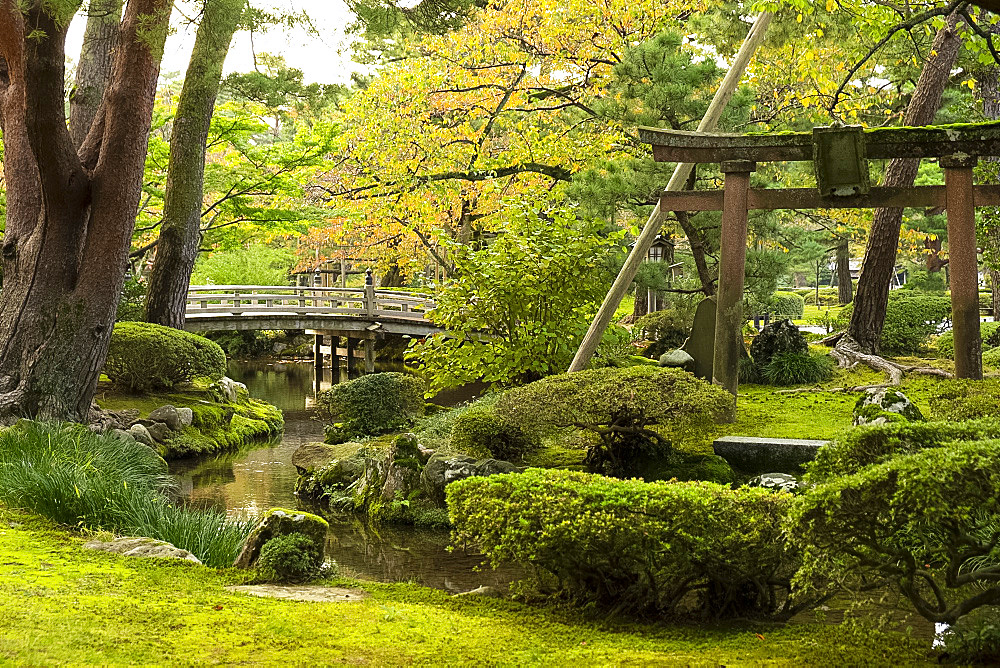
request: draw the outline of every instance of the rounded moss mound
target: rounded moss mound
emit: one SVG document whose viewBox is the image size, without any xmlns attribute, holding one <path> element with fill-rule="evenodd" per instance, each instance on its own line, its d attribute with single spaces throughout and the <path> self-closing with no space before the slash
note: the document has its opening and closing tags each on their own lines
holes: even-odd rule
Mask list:
<svg viewBox="0 0 1000 668">
<path fill-rule="evenodd" d="M 269 540 L 261 549 L 258 561 L 258 569 L 266 578 L 282 582 L 304 582 L 317 576 L 322 566 L 323 554 L 317 551 L 315 543 L 312 539 L 302 534 L 293 533 L 278 536 Z"/>
<path fill-rule="evenodd" d="M 225 354 L 219 345 L 203 337 L 169 327 L 140 322 L 120 322 L 115 325 L 111 338 L 104 372 L 114 384 L 125 390 L 133 392 L 143 392 L 155 389 L 169 389 L 178 384 L 202 377 L 217 380 L 224 375 L 226 368 Z"/>
<path fill-rule="evenodd" d="M 538 438 L 533 438 L 520 427 L 504 420 L 493 409 L 476 407 L 464 412 L 456 419 L 451 436 L 451 446 L 458 451 L 477 457 L 489 457 L 509 461 L 517 461 L 523 459 L 524 455 L 533 450 L 538 448 L 540 444 Z"/>
</svg>

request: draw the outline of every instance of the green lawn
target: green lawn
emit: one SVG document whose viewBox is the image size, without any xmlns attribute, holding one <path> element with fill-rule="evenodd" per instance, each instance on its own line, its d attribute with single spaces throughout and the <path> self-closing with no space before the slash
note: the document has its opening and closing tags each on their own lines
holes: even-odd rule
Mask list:
<svg viewBox="0 0 1000 668">
<path fill-rule="evenodd" d="M 413 585 L 359 584 L 370 596 L 362 603 L 309 603 L 260 599 L 223 590 L 224 585 L 240 582 L 240 573 L 214 570 L 185 563 L 122 557 L 81 550 L 82 539 L 32 515 L 0 507 L 0 664 L 29 665 L 194 665 L 203 663 L 273 665 L 377 664 L 528 665 L 930 665 L 926 638 L 913 642 L 900 633 L 854 632 L 838 626 L 818 624 L 715 626 L 628 624 L 558 608 L 533 607 L 504 600 L 459 598 Z"/>
</svg>

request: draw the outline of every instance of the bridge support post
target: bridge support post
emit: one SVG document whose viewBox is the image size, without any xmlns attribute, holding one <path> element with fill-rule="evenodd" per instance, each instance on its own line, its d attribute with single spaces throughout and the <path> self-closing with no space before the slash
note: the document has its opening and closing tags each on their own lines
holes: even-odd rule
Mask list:
<svg viewBox="0 0 1000 668">
<path fill-rule="evenodd" d="M 323 367 L 323 357 L 322 348 L 324 337 L 322 334 L 316 334 L 314 338 L 314 366 L 317 379 L 321 378 Z"/>
<path fill-rule="evenodd" d="M 346 352 L 348 377 L 354 371 L 356 370 L 355 348 L 357 339 L 351 338 L 349 335 L 346 339 Z"/>
<path fill-rule="evenodd" d="M 374 373 L 375 369 L 376 354 L 375 349 L 375 338 L 367 338 L 364 343 L 365 365 L 365 373 Z"/>
<path fill-rule="evenodd" d="M 340 337 L 333 334 L 330 338 L 331 355 L 330 360 L 330 366 L 335 378 L 336 378 L 339 372 L 340 363 L 339 352 L 338 350 L 340 341 Z"/>
</svg>

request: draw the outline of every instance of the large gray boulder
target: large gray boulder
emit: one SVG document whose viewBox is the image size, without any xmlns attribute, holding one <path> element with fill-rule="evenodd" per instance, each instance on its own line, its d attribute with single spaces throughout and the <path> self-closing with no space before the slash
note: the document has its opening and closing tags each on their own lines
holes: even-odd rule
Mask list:
<svg viewBox="0 0 1000 668">
<path fill-rule="evenodd" d="M 420 474 L 420 487 L 431 501 L 441 508 L 445 505 L 445 489 L 447 485 L 455 481 L 475 476 L 487 476 L 508 473 L 520 472 L 525 469 L 505 461 L 493 459 L 476 460 L 466 456 L 452 456 L 433 454 Z"/>
<path fill-rule="evenodd" d="M 247 387 L 243 384 L 224 376 L 220 379 L 208 387 L 209 394 L 219 402 L 238 403 L 249 398 L 249 393 Z"/>
<path fill-rule="evenodd" d="M 321 443 L 310 443 L 299 446 L 293 453 L 291 463 L 297 469 L 299 474 L 305 474 L 324 467 L 337 460 L 343 450 L 342 446 L 333 446 Z"/>
<path fill-rule="evenodd" d="M 165 405 L 150 412 L 148 416 L 149 420 L 165 424 L 170 430 L 177 431 L 181 429 L 183 425 L 177 408 L 172 405 Z"/>
<path fill-rule="evenodd" d="M 255 566 L 263 546 L 273 538 L 294 533 L 302 535 L 309 539 L 320 557 L 324 556 L 328 523 L 319 516 L 304 512 L 279 508 L 268 510 L 258 526 L 247 539 L 239 555 L 234 562 L 234 567 L 247 569 Z"/>
<path fill-rule="evenodd" d="M 193 410 L 189 407 L 177 407 L 177 411 L 181 427 L 190 427 L 193 423 Z"/>
<path fill-rule="evenodd" d="M 145 537 L 122 537 L 107 541 L 93 540 L 83 544 L 84 548 L 135 557 L 178 559 L 200 564 L 200 560 L 189 551 L 177 548 L 168 542 Z"/>
<path fill-rule="evenodd" d="M 151 447 L 155 447 L 155 443 L 150 433 L 146 427 L 137 423 L 130 426 L 128 430 L 128 434 L 137 441 Z"/>
<path fill-rule="evenodd" d="M 664 367 L 681 368 L 685 370 L 693 372 L 695 367 L 695 358 L 680 348 L 674 350 L 668 351 L 659 357 L 659 366 Z"/>
<path fill-rule="evenodd" d="M 901 420 L 910 421 L 923 421 L 924 417 L 918 407 L 911 402 L 908 397 L 898 390 L 892 388 L 868 389 L 864 396 L 859 399 L 855 406 L 853 424 L 856 426 L 870 424 L 884 424 L 888 422 Z"/>
</svg>

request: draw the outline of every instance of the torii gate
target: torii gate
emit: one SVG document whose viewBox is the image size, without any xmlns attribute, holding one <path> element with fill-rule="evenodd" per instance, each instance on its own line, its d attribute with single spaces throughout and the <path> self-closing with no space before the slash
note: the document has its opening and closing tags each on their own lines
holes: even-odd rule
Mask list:
<svg viewBox="0 0 1000 668">
<path fill-rule="evenodd" d="M 722 211 L 721 250 L 714 349 L 713 380 L 736 395 L 738 388 L 738 366 L 742 345 L 742 304 L 745 266 L 748 210 L 804 209 L 817 208 L 939 207 L 947 210 L 956 375 L 960 378 L 982 379 L 981 341 L 978 310 L 978 267 L 974 207 L 1000 205 L 1000 186 L 973 184 L 973 168 L 981 156 L 1000 156 L 1000 122 L 933 127 L 864 129 L 859 126 L 816 128 L 809 132 L 751 135 L 715 134 L 640 128 L 640 140 L 651 145 L 657 162 L 719 163 L 725 176 L 724 190 L 662 192 L 659 203 L 662 211 Z M 945 172 L 945 186 L 897 187 L 869 187 L 868 159 L 938 158 Z M 750 189 L 750 176 L 758 162 L 814 161 L 818 188 Z"/>
</svg>

